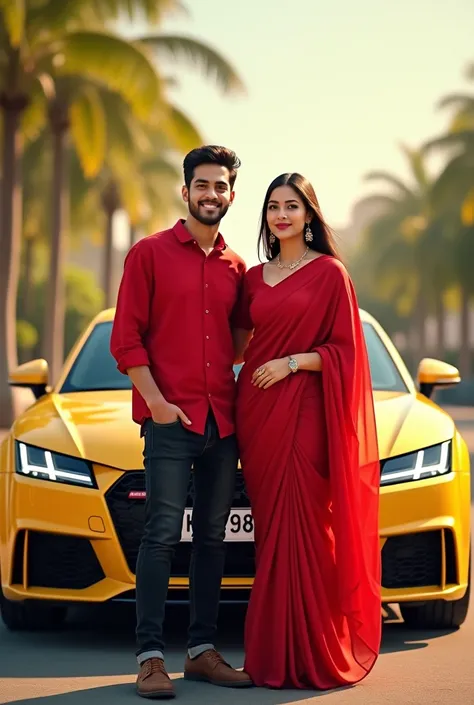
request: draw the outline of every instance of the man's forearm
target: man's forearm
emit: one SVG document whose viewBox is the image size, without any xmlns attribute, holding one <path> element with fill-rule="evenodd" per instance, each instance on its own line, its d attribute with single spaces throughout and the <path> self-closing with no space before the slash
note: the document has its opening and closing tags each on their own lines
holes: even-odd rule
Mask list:
<svg viewBox="0 0 474 705">
<path fill-rule="evenodd" d="M 127 369 L 127 373 L 133 384 L 146 402 L 148 406 L 164 401 L 165 401 L 163 396 L 151 374 L 149 366 L 138 366 Z"/>
</svg>

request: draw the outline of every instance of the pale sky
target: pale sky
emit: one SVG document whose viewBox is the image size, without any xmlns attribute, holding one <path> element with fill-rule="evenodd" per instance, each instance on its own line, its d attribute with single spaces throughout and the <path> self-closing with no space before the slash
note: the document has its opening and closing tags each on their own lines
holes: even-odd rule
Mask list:
<svg viewBox="0 0 474 705">
<path fill-rule="evenodd" d="M 328 221 L 335 229 L 347 225 L 353 203 L 370 189 L 363 182 L 364 174 L 373 169 L 388 169 L 406 178 L 404 162 L 397 146 L 402 142 L 415 147 L 447 126 L 448 115 L 436 109 L 437 100 L 446 93 L 470 89 L 462 74 L 468 62 L 474 60 L 474 0 L 465 0 L 315 0 L 184 0 L 191 13 L 168 20 L 162 30 L 199 38 L 220 51 L 235 66 L 247 88 L 247 94 L 239 98 L 223 96 L 212 83 L 187 67 L 172 69 L 182 85 L 172 96 L 199 126 L 207 142 L 233 147 L 243 162 L 236 184 L 236 200 L 220 228 L 230 245 L 242 255 L 249 265 L 257 263 L 256 244 L 259 215 L 266 187 L 275 176 L 286 171 L 300 171 L 312 181 Z"/>
</svg>

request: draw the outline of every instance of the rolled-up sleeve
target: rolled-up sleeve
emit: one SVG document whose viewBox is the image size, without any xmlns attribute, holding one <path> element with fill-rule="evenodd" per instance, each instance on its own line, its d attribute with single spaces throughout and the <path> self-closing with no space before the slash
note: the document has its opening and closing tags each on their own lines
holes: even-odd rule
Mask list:
<svg viewBox="0 0 474 705">
<path fill-rule="evenodd" d="M 144 342 L 149 324 L 149 315 L 151 300 L 153 293 L 153 258 L 146 241 L 139 241 L 130 251 L 126 257 L 118 295 L 114 322 L 111 335 L 110 350 L 117 363 L 118 370 L 123 374 L 127 374 L 127 370 L 133 367 L 144 366 L 150 366 L 150 361 Z"/>
</svg>

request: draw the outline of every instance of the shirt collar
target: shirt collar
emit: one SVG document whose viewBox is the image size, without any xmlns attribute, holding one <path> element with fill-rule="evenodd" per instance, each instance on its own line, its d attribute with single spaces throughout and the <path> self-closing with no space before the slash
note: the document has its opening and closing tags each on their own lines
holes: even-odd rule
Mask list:
<svg viewBox="0 0 474 705">
<path fill-rule="evenodd" d="M 184 244 L 195 241 L 191 233 L 187 229 L 184 224 L 184 220 L 178 220 L 174 227 L 173 226 L 173 231 L 179 241 Z M 227 246 L 222 235 L 219 232 L 215 242 L 214 249 L 220 251 L 224 250 Z"/>
</svg>

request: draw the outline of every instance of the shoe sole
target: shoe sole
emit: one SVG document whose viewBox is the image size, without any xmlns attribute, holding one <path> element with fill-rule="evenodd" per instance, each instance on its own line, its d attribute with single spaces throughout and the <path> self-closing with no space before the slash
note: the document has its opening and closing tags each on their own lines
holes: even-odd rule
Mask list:
<svg viewBox="0 0 474 705">
<path fill-rule="evenodd" d="M 139 696 L 143 698 L 150 699 L 172 699 L 176 697 L 175 692 L 165 691 L 156 691 L 148 693 L 142 693 L 137 689 L 136 691 Z"/>
<path fill-rule="evenodd" d="M 191 674 L 184 672 L 184 679 L 197 682 L 205 682 L 216 686 L 232 688 L 244 688 L 253 687 L 253 682 L 249 681 L 231 681 L 227 682 L 223 681 L 216 681 L 200 675 L 196 674 Z"/>
</svg>

